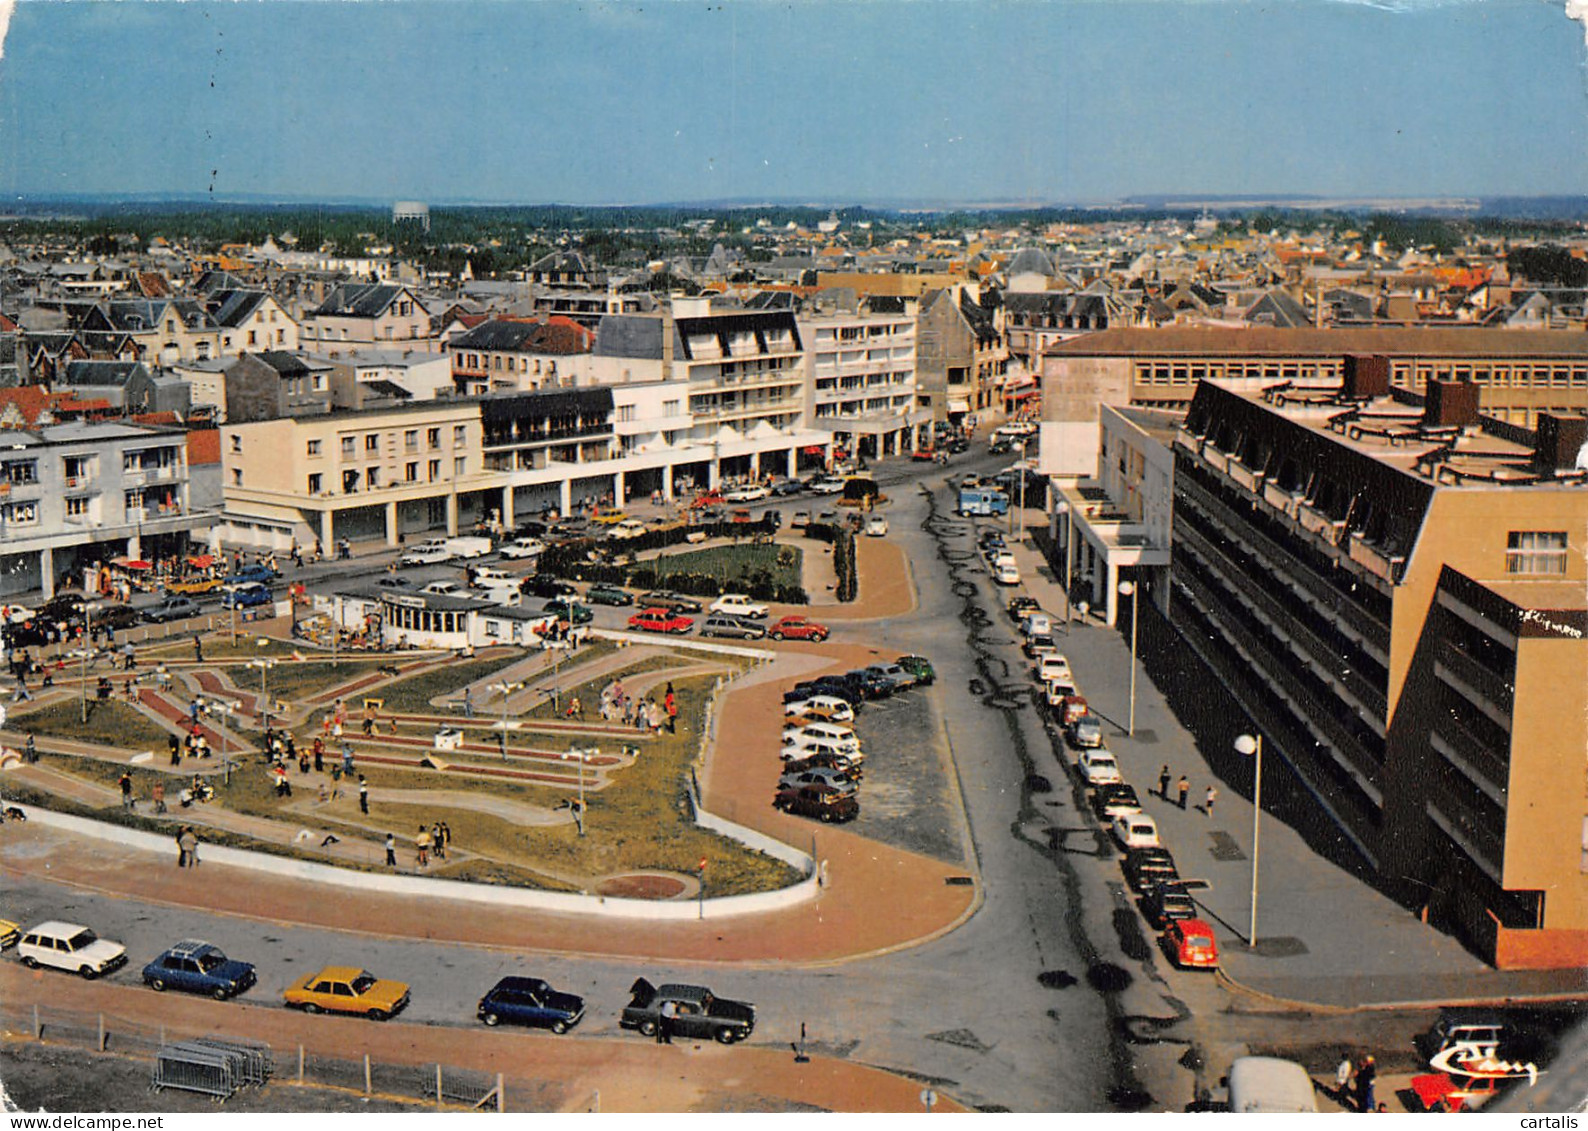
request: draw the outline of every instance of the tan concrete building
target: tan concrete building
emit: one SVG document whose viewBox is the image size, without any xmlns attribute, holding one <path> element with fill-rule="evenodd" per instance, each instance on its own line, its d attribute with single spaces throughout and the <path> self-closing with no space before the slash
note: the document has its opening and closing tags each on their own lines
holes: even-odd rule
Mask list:
<svg viewBox="0 0 1588 1131">
<path fill-rule="evenodd" d="M 1203 382 L 1176 437 L 1170 615 L 1182 637 L 1228 686 L 1313 799 L 1314 832 L 1348 846 L 1386 888 L 1501 966 L 1580 966 L 1588 961 L 1588 878 L 1582 849 L 1588 803 L 1588 474 L 1582 465 L 1588 416 L 1544 416 L 1535 432 L 1479 415 L 1480 386 L 1470 381 L 1435 382 L 1424 399 L 1390 386 L 1384 365 L 1350 365 L 1343 383 L 1318 380 L 1254 392 Z"/>
</svg>

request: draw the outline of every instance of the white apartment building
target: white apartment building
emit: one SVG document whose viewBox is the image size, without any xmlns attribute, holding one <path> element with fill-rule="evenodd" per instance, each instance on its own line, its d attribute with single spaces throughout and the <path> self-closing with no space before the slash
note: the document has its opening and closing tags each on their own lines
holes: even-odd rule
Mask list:
<svg viewBox="0 0 1588 1131">
<path fill-rule="evenodd" d="M 915 318 L 901 315 L 838 314 L 800 318 L 798 323 L 805 350 L 809 378 L 810 425 L 831 434 L 835 442 L 870 458 L 914 450 L 933 418 L 930 409 L 916 406 L 916 373 Z"/>
</svg>

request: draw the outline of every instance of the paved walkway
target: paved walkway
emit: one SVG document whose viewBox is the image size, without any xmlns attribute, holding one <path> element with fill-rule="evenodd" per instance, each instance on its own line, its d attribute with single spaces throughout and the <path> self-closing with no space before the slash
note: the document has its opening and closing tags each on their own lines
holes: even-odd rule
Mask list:
<svg viewBox="0 0 1588 1131">
<path fill-rule="evenodd" d="M 1134 736 L 1129 736 L 1130 630 L 1110 630 L 1095 621 L 1073 623 L 1059 639 L 1092 710 L 1105 719 L 1105 739 L 1186 876 L 1207 879 L 1212 887 L 1196 894 L 1205 916 L 1215 928 L 1226 978 L 1244 989 L 1279 999 L 1343 1007 L 1558 994 L 1588 995 L 1588 975 L 1581 971 L 1499 972 L 1315 849 L 1300 831 L 1273 814 L 1283 767 L 1274 756 L 1265 760 L 1257 946 L 1250 948 L 1253 817 L 1250 764 L 1233 750 L 1233 739 L 1250 725 L 1233 707 L 1193 736 L 1177 719 L 1203 708 L 1217 691 L 1197 682 L 1203 677 L 1171 630 L 1143 601 L 1138 656 L 1155 658 L 1138 668 Z M 1014 550 L 1028 592 L 1063 620 L 1062 584 L 1029 543 Z M 1160 767 L 1167 764 L 1174 779 L 1185 773 L 1191 786 L 1187 806 L 1180 809 L 1175 788 L 1167 800 L 1156 793 Z M 1201 806 L 1210 783 L 1219 791 L 1211 816 Z M 1147 674 L 1149 668 L 1168 684 L 1175 706 Z"/>
</svg>

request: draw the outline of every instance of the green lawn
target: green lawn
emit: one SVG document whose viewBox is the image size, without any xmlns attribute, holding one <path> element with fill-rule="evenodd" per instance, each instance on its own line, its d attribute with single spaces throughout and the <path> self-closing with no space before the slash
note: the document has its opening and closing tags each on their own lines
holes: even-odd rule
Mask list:
<svg viewBox="0 0 1588 1131">
<path fill-rule="evenodd" d="M 699 574 L 715 576 L 723 584 L 764 570 L 770 574 L 773 585 L 793 587 L 802 585 L 801 550 L 795 547 L 775 544 L 735 544 L 679 553 L 665 553 L 640 565 L 657 571 L 658 587 L 666 588 L 666 578 L 674 574 Z"/>
<path fill-rule="evenodd" d="M 154 749 L 160 755 L 166 750 L 169 732 L 139 711 L 119 700 L 97 701 L 91 693 L 88 700 L 89 717 L 86 724 L 81 721 L 81 707 L 78 699 L 65 700 L 22 714 L 13 713 L 9 722 L 17 728 L 41 736 L 50 736 L 132 750 Z"/>
<path fill-rule="evenodd" d="M 305 662 L 285 660 L 268 671 L 265 685 L 271 700 L 307 698 L 375 671 L 378 667 L 391 661 L 384 658 L 341 659 L 334 664 L 328 659 L 316 659 Z M 243 664 L 228 664 L 220 667 L 239 690 L 258 694 L 260 687 L 260 671 Z"/>
</svg>

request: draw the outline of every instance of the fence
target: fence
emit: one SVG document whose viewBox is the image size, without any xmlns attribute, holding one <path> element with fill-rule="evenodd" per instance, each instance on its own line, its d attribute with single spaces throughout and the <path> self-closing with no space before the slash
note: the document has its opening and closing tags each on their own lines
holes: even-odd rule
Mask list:
<svg viewBox="0 0 1588 1131">
<path fill-rule="evenodd" d="M 154 1062 L 152 1085 L 202 1092 L 223 1099 L 240 1086 L 264 1086 L 267 1080 L 338 1089 L 431 1105 L 506 1110 L 506 1084 L 503 1075 L 433 1063 L 401 1065 L 374 1060 L 367 1054 L 359 1058 L 324 1055 L 299 1044 L 286 1063 L 278 1062 L 269 1046 L 246 1038 L 191 1033 L 109 1013 L 77 1010 L 50 1005 L 0 1001 L 0 1026 L 6 1035 Z M 521 1083 L 526 1097 L 538 1091 L 531 1084 Z"/>
</svg>

